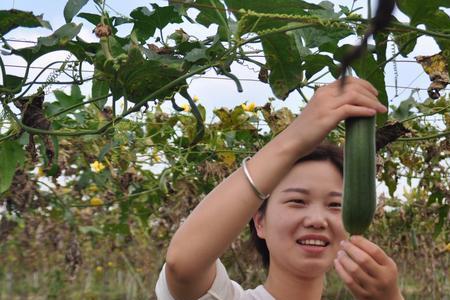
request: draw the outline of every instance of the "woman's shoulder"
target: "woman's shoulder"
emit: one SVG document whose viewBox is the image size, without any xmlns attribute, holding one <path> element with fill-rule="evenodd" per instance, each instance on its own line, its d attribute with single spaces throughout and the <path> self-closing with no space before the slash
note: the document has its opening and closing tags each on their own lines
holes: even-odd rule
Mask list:
<svg viewBox="0 0 450 300">
<path fill-rule="evenodd" d="M 211 287 L 204 296 L 198 299 L 201 300 L 275 300 L 262 285 L 259 286 L 253 289 L 244 290 L 240 284 L 230 279 L 225 267 L 220 260 L 217 260 L 216 265 L 216 277 Z M 155 289 L 156 295 L 158 300 L 174 300 L 170 293 L 165 276 L 165 266 L 161 270 Z"/>
<path fill-rule="evenodd" d="M 265 289 L 263 285 L 260 285 L 254 289 L 245 290 L 244 293 L 242 300 L 275 300 L 275 298 Z"/>
</svg>

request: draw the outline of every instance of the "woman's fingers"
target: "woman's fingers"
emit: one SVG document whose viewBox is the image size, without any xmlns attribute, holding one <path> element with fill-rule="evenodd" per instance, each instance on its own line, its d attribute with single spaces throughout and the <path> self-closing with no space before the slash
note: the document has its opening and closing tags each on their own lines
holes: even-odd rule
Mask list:
<svg viewBox="0 0 450 300">
<path fill-rule="evenodd" d="M 347 76 L 345 79 L 344 91 L 347 86 L 354 85 L 356 84 L 361 86 L 371 93 L 375 95 L 376 96 L 378 96 L 378 92 L 376 88 L 370 83 L 368 81 L 350 76 Z M 341 86 L 342 82 L 341 84 L 342 79 L 333 82 L 332 85 L 339 87 L 338 91 L 338 93 L 340 89 L 342 92 Z"/>
<path fill-rule="evenodd" d="M 358 86 L 348 90 L 337 97 L 335 102 L 336 108 L 346 104 L 356 105 L 374 109 L 379 113 L 383 113 L 387 111 L 386 107 L 380 103 L 376 96 L 367 92 L 367 91 Z"/>
<path fill-rule="evenodd" d="M 348 288 L 349 288 L 353 295 L 358 296 L 366 295 L 367 291 L 367 290 L 358 283 L 347 271 L 339 259 L 335 259 L 334 262 L 334 266 L 336 271 L 343 281 Z"/>
<path fill-rule="evenodd" d="M 383 265 L 389 264 L 390 262 L 389 258 L 383 250 L 377 245 L 361 236 L 355 235 L 350 238 L 351 244 L 359 248 L 366 253 L 372 257 L 378 264 Z"/>
<path fill-rule="evenodd" d="M 342 250 L 338 251 L 338 256 L 335 262 L 336 270 L 341 277 L 353 293 L 359 298 L 364 298 L 369 295 L 374 299 L 403 299 L 397 284 L 398 271 L 395 262 L 375 244 L 360 236 L 352 236 L 349 241 L 345 241 L 341 243 Z M 368 295 L 361 294 L 365 292 Z M 345 251 L 345 255 L 341 254 Z"/>
<path fill-rule="evenodd" d="M 345 270 L 347 274 L 349 274 L 355 281 L 359 283 L 359 285 L 363 287 L 368 284 L 371 279 L 370 275 L 363 269 L 361 267 L 358 263 L 353 260 L 353 258 L 348 255 L 345 251 L 341 250 L 337 254 L 338 260 Z"/>
<path fill-rule="evenodd" d="M 376 277 L 379 273 L 380 268 L 381 264 L 373 257 L 369 253 L 353 244 L 347 241 L 343 241 L 341 244 L 343 251 L 357 264 L 366 272 L 373 277 Z"/>
<path fill-rule="evenodd" d="M 369 108 L 361 106 L 347 104 L 338 108 L 334 117 L 338 118 L 337 119 L 336 122 L 337 123 L 342 120 L 344 120 L 351 117 L 371 117 L 375 115 L 376 114 L 376 110 Z"/>
</svg>

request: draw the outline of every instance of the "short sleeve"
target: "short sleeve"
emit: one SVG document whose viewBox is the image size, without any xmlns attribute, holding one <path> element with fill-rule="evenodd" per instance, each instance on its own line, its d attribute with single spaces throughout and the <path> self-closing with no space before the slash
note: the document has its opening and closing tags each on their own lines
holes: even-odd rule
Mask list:
<svg viewBox="0 0 450 300">
<path fill-rule="evenodd" d="M 219 259 L 216 263 L 216 276 L 212 285 L 205 295 L 197 300 L 236 300 L 240 299 L 243 293 L 243 289 L 239 284 L 235 282 L 230 279 L 224 266 Z M 155 288 L 155 292 L 158 300 L 175 300 L 170 293 L 167 282 L 165 273 L 165 269 L 166 265 L 164 265 L 161 271 Z"/>
</svg>

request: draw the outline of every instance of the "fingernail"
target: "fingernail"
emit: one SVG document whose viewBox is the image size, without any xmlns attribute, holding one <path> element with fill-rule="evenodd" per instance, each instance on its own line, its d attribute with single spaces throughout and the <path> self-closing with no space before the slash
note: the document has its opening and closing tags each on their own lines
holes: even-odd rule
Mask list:
<svg viewBox="0 0 450 300">
<path fill-rule="evenodd" d="M 354 236 L 350 236 L 349 239 L 350 241 L 354 241 Z"/>
<path fill-rule="evenodd" d="M 345 256 L 345 252 L 341 250 L 339 250 L 337 254 L 338 257 L 340 258 L 344 256 Z"/>
<path fill-rule="evenodd" d="M 342 240 L 340 243 L 341 246 L 346 246 L 344 245 L 348 242 L 346 240 Z"/>
</svg>

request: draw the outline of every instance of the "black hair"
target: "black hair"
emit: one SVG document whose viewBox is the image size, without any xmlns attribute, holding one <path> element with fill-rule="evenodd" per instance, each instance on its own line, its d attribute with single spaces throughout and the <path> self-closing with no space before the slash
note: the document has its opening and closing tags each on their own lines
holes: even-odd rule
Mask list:
<svg viewBox="0 0 450 300">
<path fill-rule="evenodd" d="M 330 143 L 323 143 L 318 146 L 309 154 L 299 159 L 294 165 L 304 162 L 309 161 L 328 161 L 332 163 L 343 176 L 343 152 L 342 148 Z M 250 229 L 252 242 L 257 251 L 261 255 L 262 262 L 265 268 L 268 269 L 270 262 L 270 256 L 265 239 L 258 237 L 255 225 L 253 219 L 249 222 Z M 261 205 L 258 211 L 263 217 L 267 207 L 267 204 L 270 199 L 268 199 Z"/>
</svg>

